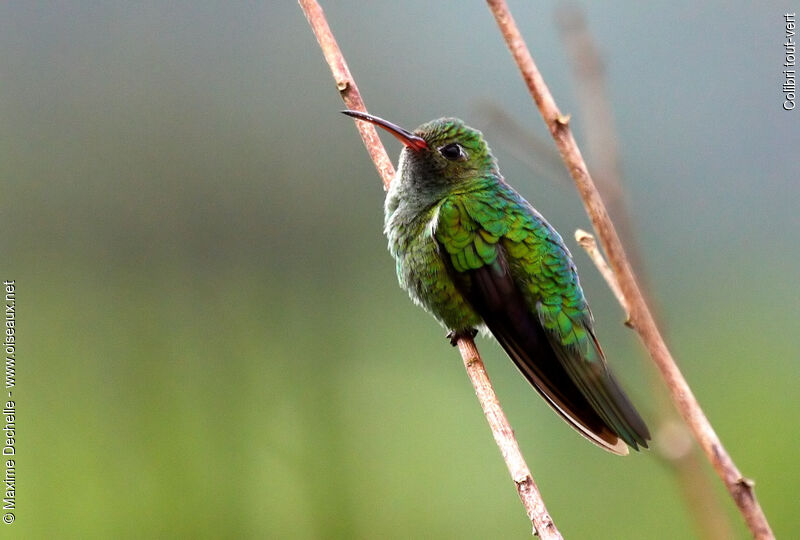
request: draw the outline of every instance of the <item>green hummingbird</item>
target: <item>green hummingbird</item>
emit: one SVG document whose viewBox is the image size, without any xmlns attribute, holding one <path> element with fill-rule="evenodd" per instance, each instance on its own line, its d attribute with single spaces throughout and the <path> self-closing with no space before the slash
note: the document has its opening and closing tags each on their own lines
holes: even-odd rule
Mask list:
<svg viewBox="0 0 800 540">
<path fill-rule="evenodd" d="M 649 430 L 610 370 L 593 329 L 593 317 L 583 293 L 572 257 L 559 234 L 532 205 L 506 183 L 482 134 L 454 118 L 443 118 L 427 122 L 411 132 L 380 118 L 359 111 L 345 110 L 344 114 L 380 126 L 404 143 L 396 173 L 385 200 L 385 230 L 401 287 L 408 292 L 412 300 L 434 316 L 448 331 L 452 345 L 462 336 L 474 337 L 478 330 L 493 335 L 526 378 L 553 409 L 585 438 L 613 453 L 625 456 L 630 448 L 648 447 Z"/>
</svg>

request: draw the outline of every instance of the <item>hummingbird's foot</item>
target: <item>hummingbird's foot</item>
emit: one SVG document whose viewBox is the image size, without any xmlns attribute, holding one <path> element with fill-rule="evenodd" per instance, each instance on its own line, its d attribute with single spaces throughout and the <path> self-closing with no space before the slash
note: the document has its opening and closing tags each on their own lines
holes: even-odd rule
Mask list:
<svg viewBox="0 0 800 540">
<path fill-rule="evenodd" d="M 449 339 L 451 345 L 455 347 L 459 339 L 467 337 L 465 338 L 473 339 L 478 333 L 477 329 L 472 328 L 467 330 L 461 331 L 450 331 L 446 336 L 447 339 Z"/>
</svg>

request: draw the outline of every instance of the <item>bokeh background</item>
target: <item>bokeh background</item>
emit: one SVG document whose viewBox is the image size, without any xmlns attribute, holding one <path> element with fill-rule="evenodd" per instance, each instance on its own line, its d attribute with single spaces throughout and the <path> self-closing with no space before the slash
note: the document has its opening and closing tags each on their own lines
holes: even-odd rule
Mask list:
<svg viewBox="0 0 800 540">
<path fill-rule="evenodd" d="M 295 2 L 5 2 L 0 5 L 0 250 L 2 279 L 16 279 L 18 322 L 18 522 L 1 530 L 4 538 L 526 538 L 529 527 L 460 362 L 440 328 L 399 290 L 382 233 L 382 187 L 351 122 L 337 113 L 343 106 L 307 23 Z M 782 110 L 783 12 L 792 7 L 780 2 L 635 2 L 583 3 L 589 27 L 604 56 L 632 215 L 649 284 L 672 350 L 723 441 L 744 473 L 757 481 L 757 494 L 779 538 L 798 536 L 799 299 L 798 114 Z M 546 133 L 487 8 L 480 2 L 324 2 L 324 8 L 371 111 L 409 127 L 438 116 L 455 115 L 484 128 L 480 103 L 501 107 L 532 132 Z M 480 339 L 479 346 L 551 513 L 569 538 L 688 538 L 697 533 L 671 472 L 650 451 L 619 459 L 588 445 L 549 410 L 493 342 Z M 574 228 L 590 226 L 572 185 L 535 174 L 502 143 L 504 134 L 485 129 L 506 176 L 562 232 L 575 255 L 608 357 L 646 418 L 656 419 L 658 407 L 648 376 L 647 359 L 605 284 L 572 238 Z M 583 141 L 574 79 L 555 20 L 557 2 L 512 2 L 511 8 L 563 112 L 573 112 L 573 128 Z M 739 538 L 748 537 L 729 500 L 721 499 Z M 400 144 L 384 139 L 393 157 Z"/>
</svg>

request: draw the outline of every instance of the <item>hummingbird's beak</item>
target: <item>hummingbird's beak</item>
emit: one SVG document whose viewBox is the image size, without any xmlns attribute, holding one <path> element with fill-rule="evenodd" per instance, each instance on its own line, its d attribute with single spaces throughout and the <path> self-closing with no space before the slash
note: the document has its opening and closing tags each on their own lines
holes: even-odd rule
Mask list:
<svg viewBox="0 0 800 540">
<path fill-rule="evenodd" d="M 406 146 L 416 151 L 422 150 L 428 148 L 427 142 L 422 138 L 392 123 L 378 117 L 358 111 L 352 110 L 342 110 L 343 114 L 374 124 L 384 129 L 393 135 L 398 139 Z"/>
</svg>

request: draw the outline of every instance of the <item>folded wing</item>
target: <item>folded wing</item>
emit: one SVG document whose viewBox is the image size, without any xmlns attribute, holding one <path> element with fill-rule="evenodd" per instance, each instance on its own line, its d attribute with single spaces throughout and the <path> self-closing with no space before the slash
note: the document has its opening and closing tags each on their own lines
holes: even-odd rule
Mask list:
<svg viewBox="0 0 800 540">
<path fill-rule="evenodd" d="M 649 433 L 646 426 L 610 371 L 592 329 L 592 317 L 582 293 L 574 266 L 560 237 L 531 206 L 505 185 L 506 190 L 500 199 L 495 193 L 474 192 L 448 198 L 440 205 L 434 236 L 454 282 L 525 377 L 557 412 L 582 435 L 603 448 L 617 454 L 628 454 L 626 444 L 636 449 L 647 444 Z"/>
</svg>

